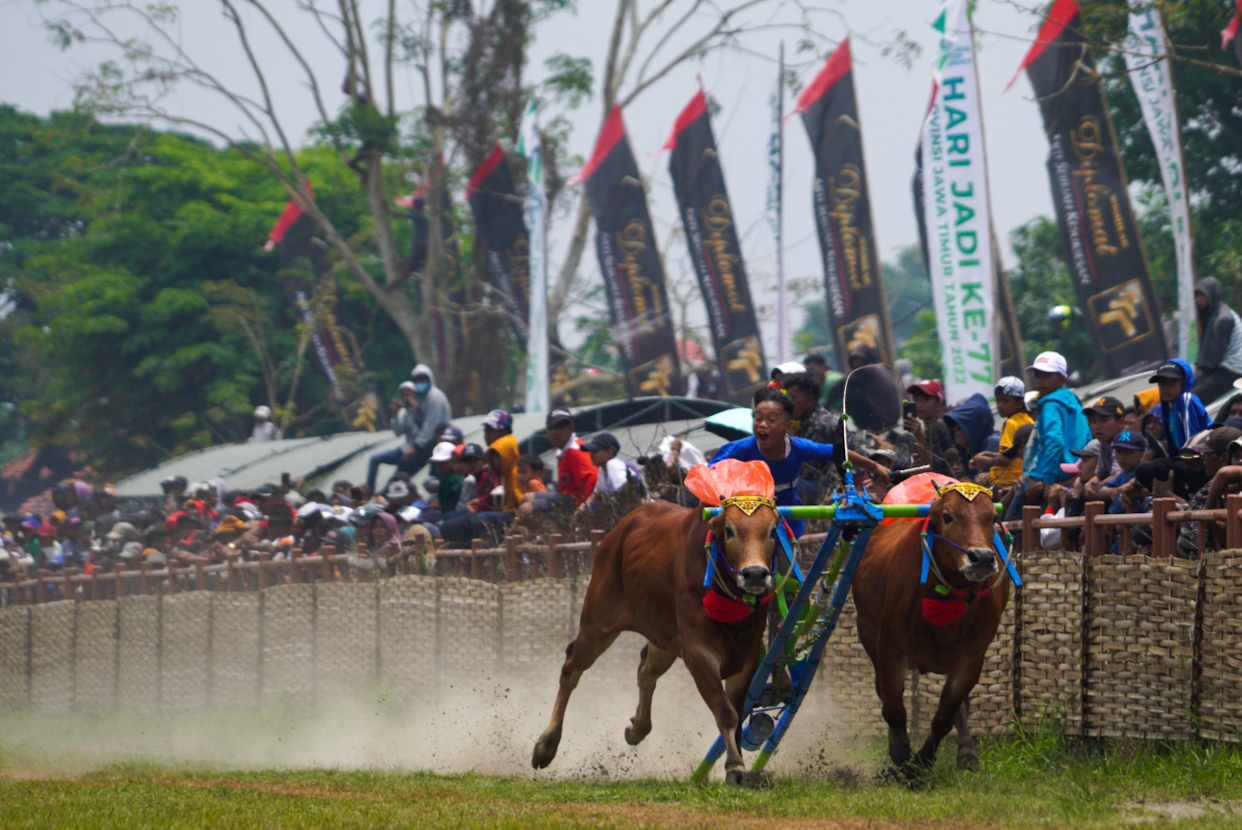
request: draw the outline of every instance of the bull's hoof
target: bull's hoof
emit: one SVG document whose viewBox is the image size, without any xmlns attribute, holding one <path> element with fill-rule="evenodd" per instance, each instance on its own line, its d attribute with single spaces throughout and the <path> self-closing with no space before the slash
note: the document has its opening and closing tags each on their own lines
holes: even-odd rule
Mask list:
<svg viewBox="0 0 1242 830">
<path fill-rule="evenodd" d="M 727 770 L 725 779 L 728 784 L 749 788 L 769 788 L 773 786 L 773 780 L 770 774 L 765 771 L 750 771 L 740 768 Z"/>
<path fill-rule="evenodd" d="M 928 769 L 911 761 L 900 765 L 895 764 L 887 766 L 876 775 L 876 783 L 880 785 L 905 787 L 914 790 L 919 790 L 926 786 L 928 778 Z"/>
<path fill-rule="evenodd" d="M 651 726 L 647 724 L 646 728 L 639 728 L 634 718 L 631 718 L 631 725 L 624 730 L 624 736 L 627 743 L 632 746 L 636 746 L 641 743 L 650 732 Z"/>
<path fill-rule="evenodd" d="M 531 762 L 534 769 L 542 769 L 548 767 L 555 757 L 557 752 L 558 742 L 542 739 L 535 745 Z"/>
<path fill-rule="evenodd" d="M 971 772 L 978 772 L 980 764 L 978 753 L 974 750 L 959 751 L 957 758 L 957 765 L 960 770 Z"/>
</svg>

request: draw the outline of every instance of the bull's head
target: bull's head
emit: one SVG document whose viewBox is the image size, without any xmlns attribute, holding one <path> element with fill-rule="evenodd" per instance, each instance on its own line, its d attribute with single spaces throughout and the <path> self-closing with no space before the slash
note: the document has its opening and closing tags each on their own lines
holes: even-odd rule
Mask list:
<svg viewBox="0 0 1242 830">
<path fill-rule="evenodd" d="M 714 537 L 720 540 L 736 586 L 742 592 L 753 595 L 765 595 L 775 587 L 771 568 L 779 519 L 773 499 L 757 496 L 737 496 L 721 500 L 722 511 L 710 521 Z"/>
<path fill-rule="evenodd" d="M 943 544 L 938 541 L 932 548 L 932 553 L 941 572 L 951 579 L 949 575 L 955 572 L 966 582 L 978 582 L 994 575 L 999 569 L 998 556 L 993 543 L 995 511 L 989 488 L 971 484 L 952 484 L 937 490 L 938 496 L 929 513 L 936 535 L 953 544 Z"/>
</svg>

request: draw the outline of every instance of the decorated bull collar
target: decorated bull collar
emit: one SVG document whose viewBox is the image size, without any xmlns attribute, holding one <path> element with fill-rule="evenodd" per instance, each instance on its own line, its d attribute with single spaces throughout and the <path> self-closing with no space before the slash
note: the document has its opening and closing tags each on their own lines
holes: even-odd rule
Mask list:
<svg viewBox="0 0 1242 830">
<path fill-rule="evenodd" d="M 973 582 L 959 588 L 950 584 L 936 562 L 932 549 L 937 539 L 961 551 L 966 551 L 963 547 L 936 533 L 930 513 L 925 521 L 922 536 L 923 559 L 920 584 L 927 584 L 929 571 L 934 574 L 937 583 L 934 587 L 935 596 L 922 599 L 923 617 L 936 626 L 945 626 L 961 618 L 975 599 L 986 597 L 1007 573 L 1015 585 L 1021 585 L 1022 581 L 1008 552 L 1007 542 L 1012 542 L 1012 538 L 998 521 L 995 526 L 993 538 L 994 549 L 1003 566 L 989 585 L 981 586 Z M 971 501 L 981 493 L 992 493 L 987 487 L 967 482 L 958 482 L 936 490 L 941 498 L 948 492 L 955 490 Z"/>
<path fill-rule="evenodd" d="M 722 509 L 732 506 L 736 507 L 748 516 L 753 515 L 759 507 L 764 506 L 775 509 L 776 504 L 774 499 L 756 495 L 747 494 L 722 498 L 719 505 Z"/>
</svg>

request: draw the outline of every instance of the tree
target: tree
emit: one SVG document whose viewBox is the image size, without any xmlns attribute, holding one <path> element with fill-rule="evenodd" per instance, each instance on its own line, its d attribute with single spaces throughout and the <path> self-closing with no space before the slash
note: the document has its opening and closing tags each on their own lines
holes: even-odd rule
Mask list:
<svg viewBox="0 0 1242 830">
<path fill-rule="evenodd" d="M 497 0 L 473 4 L 459 0 L 433 0 L 400 5 L 390 0 L 378 21 L 365 21 L 361 0 L 341 0 L 331 11 L 316 0 L 297 0 L 297 11 L 319 25 L 324 41 L 344 59 L 346 104 L 332 112 L 332 85 L 321 80 L 310 59 L 315 45 L 295 40 L 289 15 L 263 0 L 216 0 L 237 39 L 229 47 L 254 76 L 252 92 L 229 85 L 179 46 L 175 33 L 180 11 L 173 5 L 146 6 L 115 0 L 58 0 L 47 25 L 65 47 L 88 41 L 108 43 L 118 55 L 83 78 L 81 99 L 102 114 L 161 121 L 207 134 L 262 166 L 314 219 L 318 231 L 349 277 L 357 281 L 403 334 L 414 358 L 427 361 L 434 351 L 437 316 L 464 319 L 463 354 L 495 354 L 506 327 L 496 323 L 498 301 L 476 258 L 464 286 L 450 261 L 453 235 L 445 233 L 444 192 L 454 179 L 469 175 L 498 137 L 516 134 L 517 119 L 530 96 L 548 97 L 548 107 L 558 114 L 588 98 L 596 74 L 600 75 L 601 122 L 614 104 L 627 105 L 665 78 L 676 67 L 720 48 L 738 46 L 747 33 L 783 25 L 802 32 L 810 44 L 825 42 L 814 34 L 813 20 L 827 13 L 794 3 L 783 21 L 772 22 L 782 0 L 660 0 L 641 10 L 639 0 L 617 0 L 613 26 L 596 53 L 606 55 L 597 67 L 592 59 L 559 54 L 549 60 L 547 81 L 538 89 L 525 81 L 526 51 L 534 26 L 550 15 L 572 11 L 572 0 Z M 320 134 L 361 184 L 367 207 L 363 235 L 352 238 L 311 195 L 308 174 L 272 97 L 268 67 L 274 63 L 301 78 L 321 124 Z M 410 274 L 392 198 L 417 186 L 424 188 L 430 229 L 427 262 L 418 274 Z M 579 268 L 589 226 L 589 210 L 579 194 L 569 252 L 555 274 L 550 309 L 554 322 L 561 313 Z M 172 92 L 178 84 L 196 85 L 232 105 L 245 126 L 237 131 L 177 107 Z M 553 198 L 559 196 L 566 162 L 551 130 L 545 143 Z M 421 83 L 417 101 L 398 107 L 399 75 L 411 70 Z M 254 44 L 262 36 L 279 42 L 282 56 L 257 55 Z"/>
<path fill-rule="evenodd" d="M 85 115 L 59 113 L 43 119 L 0 107 L 0 170 L 8 171 L 0 192 L 0 268 L 5 288 L 20 298 L 19 307 L 0 321 L 0 400 L 18 404 L 19 421 L 6 417 L 6 434 L 29 432 L 36 445 L 63 445 L 106 473 L 129 472 L 181 451 L 247 437 L 255 403 L 271 404 L 282 421 L 306 433 L 342 428 L 339 413 L 323 405 L 329 399 L 325 382 L 308 364 L 306 327 L 293 315 L 275 259 L 253 242 L 264 237 L 285 199 L 277 183 L 237 151 L 216 149 L 200 139 L 141 128 L 101 125 Z M 301 154 L 302 164 L 322 181 L 316 196 L 340 227 L 356 232 L 362 218 L 356 179 L 319 174 L 315 150 Z M 370 364 L 386 371 L 383 351 L 374 349 Z M 389 332 L 370 323 L 364 330 L 385 339 Z"/>
</svg>

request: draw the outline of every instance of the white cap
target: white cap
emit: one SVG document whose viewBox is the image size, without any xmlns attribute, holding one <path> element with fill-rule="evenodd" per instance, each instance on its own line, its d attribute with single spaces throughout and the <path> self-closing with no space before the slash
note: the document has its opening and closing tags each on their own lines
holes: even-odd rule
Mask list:
<svg viewBox="0 0 1242 830">
<path fill-rule="evenodd" d="M 997 393 L 1013 397 L 1024 397 L 1026 392 L 1024 381 L 1020 378 L 1013 376 L 1005 376 L 998 381 L 995 387 Z"/>
<path fill-rule="evenodd" d="M 789 374 L 805 373 L 807 371 L 805 365 L 796 361 L 789 361 L 776 366 L 774 370 L 781 373 L 782 375 Z"/>
<path fill-rule="evenodd" d="M 1065 376 L 1068 375 L 1067 361 L 1061 354 L 1053 351 L 1047 351 L 1039 354 L 1028 369 Z"/>
<path fill-rule="evenodd" d="M 272 412 L 268 406 L 264 405 L 259 405 L 254 411 L 254 417 L 257 419 L 267 420 L 271 418 Z"/>
<path fill-rule="evenodd" d="M 420 520 L 422 510 L 418 506 L 410 505 L 400 511 L 398 515 L 407 523 L 411 523 Z"/>
<path fill-rule="evenodd" d="M 436 444 L 429 461 L 436 462 L 443 462 L 451 460 L 454 454 L 455 445 L 450 442 L 444 441 Z"/>
</svg>

